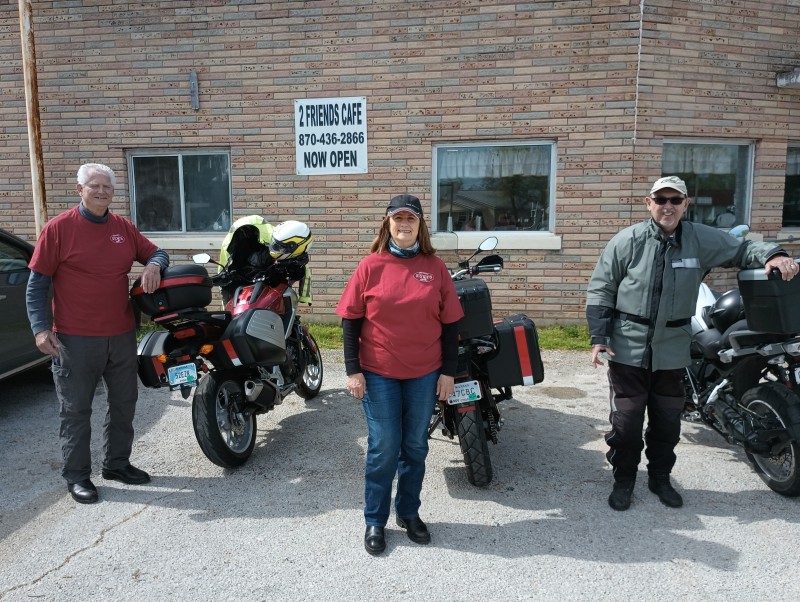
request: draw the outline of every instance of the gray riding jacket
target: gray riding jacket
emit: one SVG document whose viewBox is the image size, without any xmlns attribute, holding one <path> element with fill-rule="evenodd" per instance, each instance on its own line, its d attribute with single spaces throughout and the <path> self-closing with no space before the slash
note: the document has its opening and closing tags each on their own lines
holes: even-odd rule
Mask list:
<svg viewBox="0 0 800 602">
<path fill-rule="evenodd" d="M 785 251 L 774 244 L 735 239 L 722 230 L 682 220 L 675 232 L 667 238 L 656 222 L 651 219 L 622 230 L 610 240 L 600 257 L 588 284 L 586 313 L 592 344 L 608 345 L 615 355 L 608 360 L 628 365 L 656 370 L 683 368 L 690 363 L 691 324 L 700 283 L 712 267 L 738 267 L 742 269 L 762 266 L 774 255 L 786 255 Z"/>
</svg>

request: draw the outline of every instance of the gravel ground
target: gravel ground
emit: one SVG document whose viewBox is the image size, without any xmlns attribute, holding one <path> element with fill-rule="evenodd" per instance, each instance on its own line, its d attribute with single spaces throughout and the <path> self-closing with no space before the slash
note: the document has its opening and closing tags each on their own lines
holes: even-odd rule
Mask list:
<svg viewBox="0 0 800 602">
<path fill-rule="evenodd" d="M 366 427 L 359 404 L 346 394 L 340 352 L 325 352 L 326 372 L 322 395 L 307 402 L 291 395 L 275 412 L 259 417 L 259 440 L 251 460 L 238 471 L 222 470 L 207 461 L 194 440 L 189 401 L 163 390 L 141 390 L 133 461 L 153 475 L 152 483 L 138 487 L 105 481 L 99 476 L 101 399 L 96 399 L 94 458 L 101 503 L 86 506 L 72 502 L 59 475 L 58 410 L 49 374 L 39 370 L 0 384 L 0 465 L 3 469 L 0 511 L 0 600 L 101 600 L 444 600 L 754 600 L 766 596 L 791 599 L 797 580 L 798 502 L 769 491 L 746 463 L 744 454 L 701 425 L 685 425 L 673 478 L 686 503 L 682 509 L 664 508 L 640 480 L 630 511 L 617 513 L 606 505 L 612 479 L 604 458 L 607 409 L 605 373 L 590 366 L 588 353 L 544 352 L 546 381 L 537 386 L 514 389 L 515 397 L 504 403 L 505 424 L 491 453 L 496 478 L 482 490 L 468 484 L 457 443 L 440 436 L 432 440 L 421 513 L 432 531 L 432 545 L 416 546 L 390 522 L 387 553 L 374 559 L 364 552 L 361 508 Z"/>
</svg>

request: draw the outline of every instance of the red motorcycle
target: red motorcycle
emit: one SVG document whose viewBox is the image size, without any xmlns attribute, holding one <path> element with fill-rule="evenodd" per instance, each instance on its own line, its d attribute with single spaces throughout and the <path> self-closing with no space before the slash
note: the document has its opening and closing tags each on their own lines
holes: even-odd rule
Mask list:
<svg viewBox="0 0 800 602">
<path fill-rule="evenodd" d="M 270 411 L 292 392 L 306 399 L 314 398 L 321 389 L 323 374 L 322 356 L 315 340 L 297 314 L 298 296 L 292 285 L 302 278 L 308 258 L 307 253 L 268 265 L 234 269 L 231 264 L 211 278 L 203 265 L 182 265 L 168 268 L 163 275 L 161 288 L 146 295 L 137 279 L 130 293 L 141 312 L 151 316 L 153 322 L 164 329 L 147 333 L 138 346 L 139 378 L 146 387 L 177 389 L 187 399 L 193 387 L 192 417 L 195 435 L 202 450 L 211 462 L 225 468 L 235 468 L 245 463 L 254 449 L 257 429 L 256 416 Z M 225 310 L 210 310 L 212 285 L 218 285 L 227 292 Z M 208 254 L 200 254 L 193 257 L 196 263 L 214 263 Z"/>
</svg>

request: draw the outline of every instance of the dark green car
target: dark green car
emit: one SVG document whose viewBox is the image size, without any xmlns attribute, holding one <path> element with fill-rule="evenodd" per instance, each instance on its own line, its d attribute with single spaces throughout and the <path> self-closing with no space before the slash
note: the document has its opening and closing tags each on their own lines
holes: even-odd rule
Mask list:
<svg viewBox="0 0 800 602">
<path fill-rule="evenodd" d="M 28 267 L 34 248 L 31 244 L 5 230 L 0 229 L 0 380 L 25 370 L 49 363 L 50 358 L 44 355 L 37 349 L 27 316 L 25 299 L 26 289 L 30 271 Z"/>
</svg>

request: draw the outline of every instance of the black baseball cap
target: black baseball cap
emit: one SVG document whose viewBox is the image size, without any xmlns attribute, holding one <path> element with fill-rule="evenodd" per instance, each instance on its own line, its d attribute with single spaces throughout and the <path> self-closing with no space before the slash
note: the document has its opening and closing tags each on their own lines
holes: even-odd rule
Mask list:
<svg viewBox="0 0 800 602">
<path fill-rule="evenodd" d="M 420 201 L 417 197 L 407 194 L 403 194 L 392 198 L 386 212 L 387 217 L 402 211 L 406 211 L 415 214 L 418 218 L 422 218 L 423 213 Z"/>
</svg>

